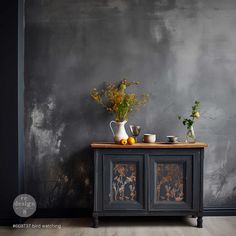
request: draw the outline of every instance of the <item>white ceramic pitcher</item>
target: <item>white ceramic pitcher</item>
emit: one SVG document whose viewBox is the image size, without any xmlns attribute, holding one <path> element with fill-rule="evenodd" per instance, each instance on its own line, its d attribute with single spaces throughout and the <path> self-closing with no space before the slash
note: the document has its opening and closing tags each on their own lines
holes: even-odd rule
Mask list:
<svg viewBox="0 0 236 236">
<path fill-rule="evenodd" d="M 110 126 L 114 139 L 115 142 L 118 143 L 119 143 L 121 139 L 128 139 L 128 136 L 125 129 L 125 125 L 127 122 L 126 120 L 122 122 L 111 121 L 110 124 Z M 114 123 L 116 126 L 116 128 L 115 133 L 112 127 L 112 123 Z"/>
</svg>

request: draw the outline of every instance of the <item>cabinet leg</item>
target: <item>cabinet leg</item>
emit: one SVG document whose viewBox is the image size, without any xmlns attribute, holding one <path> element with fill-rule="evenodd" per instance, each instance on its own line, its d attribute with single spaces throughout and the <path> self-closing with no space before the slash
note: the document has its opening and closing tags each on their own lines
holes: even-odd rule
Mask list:
<svg viewBox="0 0 236 236">
<path fill-rule="evenodd" d="M 97 215 L 93 216 L 93 227 L 96 228 L 97 228 L 99 224 L 99 220 Z"/>
<path fill-rule="evenodd" d="M 201 216 L 200 215 L 197 219 L 197 227 L 199 228 L 203 228 L 203 217 Z"/>
</svg>

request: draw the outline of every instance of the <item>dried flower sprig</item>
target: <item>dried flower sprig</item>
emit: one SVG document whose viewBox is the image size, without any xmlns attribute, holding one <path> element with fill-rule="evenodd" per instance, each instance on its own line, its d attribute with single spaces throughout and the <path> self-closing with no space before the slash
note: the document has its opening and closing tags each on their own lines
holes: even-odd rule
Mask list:
<svg viewBox="0 0 236 236">
<path fill-rule="evenodd" d="M 116 85 L 112 83 L 106 83 L 105 88 L 98 91 L 95 87 L 94 89 L 90 91 L 90 95 L 93 100 L 98 103 L 102 105 L 107 111 L 112 113 L 115 115 L 115 119 L 117 122 L 121 122 L 128 119 L 129 114 L 132 112 L 139 110 L 139 108 L 147 103 L 149 99 L 149 97 L 147 94 L 137 95 L 133 93 L 126 93 L 126 89 L 131 86 L 135 85 L 139 85 L 139 82 L 135 81 L 130 82 L 125 79 L 124 79 Z"/>
</svg>

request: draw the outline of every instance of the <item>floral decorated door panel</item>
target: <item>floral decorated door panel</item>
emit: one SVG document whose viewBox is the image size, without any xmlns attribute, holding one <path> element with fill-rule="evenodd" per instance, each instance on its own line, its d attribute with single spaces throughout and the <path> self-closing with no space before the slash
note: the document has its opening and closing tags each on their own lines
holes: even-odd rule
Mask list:
<svg viewBox="0 0 236 236">
<path fill-rule="evenodd" d="M 136 184 L 137 172 L 136 163 L 129 163 L 117 162 L 113 164 L 112 173 L 112 200 L 115 201 L 128 201 L 128 200 L 132 201 L 136 201 L 137 199 L 137 188 Z"/>
<path fill-rule="evenodd" d="M 155 197 L 157 201 L 168 201 L 179 202 L 184 201 L 184 170 L 184 164 L 182 163 L 156 163 L 155 168 L 156 168 L 156 172 L 155 179 L 156 177 L 155 193 Z"/>
<path fill-rule="evenodd" d="M 150 208 L 151 210 L 170 209 L 193 209 L 193 193 L 191 184 L 193 176 L 193 156 L 160 156 L 154 155 L 150 157 L 150 177 Z"/>
<path fill-rule="evenodd" d="M 111 156 L 107 155 L 103 157 L 104 177 L 104 190 L 103 203 L 104 209 L 108 210 L 131 209 L 144 209 L 144 192 L 143 185 L 144 181 L 143 170 L 143 156 L 134 155 L 120 156 L 122 155 L 117 156 L 115 155 Z"/>
</svg>

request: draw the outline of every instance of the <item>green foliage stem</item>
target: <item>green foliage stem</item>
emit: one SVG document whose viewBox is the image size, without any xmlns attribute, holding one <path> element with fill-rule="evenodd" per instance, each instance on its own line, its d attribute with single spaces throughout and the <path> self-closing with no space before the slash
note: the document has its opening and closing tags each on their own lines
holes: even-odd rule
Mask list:
<svg viewBox="0 0 236 236">
<path fill-rule="evenodd" d="M 199 118 L 197 115 L 197 112 L 200 117 L 199 111 L 200 107 L 200 101 L 195 101 L 193 107 L 192 105 L 192 110 L 190 115 L 188 116 L 190 117 L 186 117 L 178 116 L 178 119 L 181 120 L 183 125 L 187 127 L 187 129 L 191 129 L 191 128 L 193 125 L 195 121 L 195 120 Z"/>
</svg>

